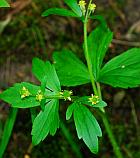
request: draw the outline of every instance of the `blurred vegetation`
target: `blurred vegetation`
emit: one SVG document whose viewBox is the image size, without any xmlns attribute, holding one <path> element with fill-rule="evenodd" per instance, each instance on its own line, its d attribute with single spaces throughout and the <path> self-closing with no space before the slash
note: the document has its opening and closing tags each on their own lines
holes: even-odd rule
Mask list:
<svg viewBox="0 0 140 158">
<path fill-rule="evenodd" d="M 33 57 L 37 56 L 44 59 L 50 59 L 54 50 L 60 50 L 63 48 L 68 48 L 72 50 L 82 58 L 82 49 L 83 35 L 82 24 L 74 19 L 70 19 L 61 17 L 53 16 L 46 18 L 41 18 L 41 13 L 46 9 L 52 7 L 65 7 L 63 1 L 57 0 L 42 0 L 44 1 L 36 0 L 16 0 L 11 3 L 13 8 L 9 9 L 0 9 L 0 74 L 1 72 L 0 81 L 0 91 L 1 91 L 13 83 L 21 81 L 28 81 L 37 82 L 31 74 L 31 61 Z M 113 130 L 114 131 L 120 145 L 125 158 L 140 158 L 140 130 L 139 126 L 140 116 L 140 92 L 138 88 L 124 91 L 120 89 L 113 89 L 110 87 L 103 86 L 104 98 L 108 104 L 107 111 L 111 121 Z M 31 138 L 30 134 L 31 128 L 30 114 L 29 110 L 20 110 L 18 116 L 12 136 L 9 145 L 5 154 L 5 158 L 23 158 L 28 153 L 31 158 L 55 158 L 53 157 L 62 158 L 79 158 L 67 139 L 62 128 L 58 131 L 55 137 L 49 137 L 42 143 L 38 146 L 32 149 L 31 146 Z M 130 0 L 115 0 L 117 1 L 109 0 L 96 0 L 97 4 L 97 9 L 96 14 L 100 14 L 105 17 L 112 31 L 114 31 L 114 39 L 120 40 L 119 42 L 115 41 L 110 46 L 107 60 L 129 48 L 139 44 L 140 28 L 136 27 L 131 34 L 127 34 L 131 28 L 139 19 L 140 4 L 139 0 L 134 1 Z M 64 122 L 72 137 L 79 147 L 83 157 L 94 158 L 94 157 L 105 158 L 114 158 L 112 148 L 109 142 L 109 140 L 103 126 L 102 129 L 104 134 L 100 141 L 100 151 L 98 156 L 93 156 L 81 140 L 77 140 L 76 133 L 72 120 L 68 122 Z M 3 125 L 6 119 L 9 110 L 8 105 L 0 101 L 0 134 L 2 133 Z M 81 94 L 87 93 L 91 90 L 89 85 L 86 85 L 82 88 L 77 87 L 74 93 Z M 65 119 L 65 112 L 67 105 L 62 102 L 61 104 L 66 106 L 61 106 L 60 109 L 61 117 Z M 96 23 L 89 23 L 89 31 L 95 27 Z M 131 18 L 130 13 L 134 14 L 134 18 Z M 99 121 L 102 126 L 100 118 Z"/>
</svg>

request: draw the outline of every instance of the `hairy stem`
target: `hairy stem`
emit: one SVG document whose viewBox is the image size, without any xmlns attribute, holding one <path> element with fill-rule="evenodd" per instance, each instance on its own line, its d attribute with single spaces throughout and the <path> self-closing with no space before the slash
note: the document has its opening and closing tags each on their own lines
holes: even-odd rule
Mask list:
<svg viewBox="0 0 140 158">
<path fill-rule="evenodd" d="M 95 82 L 92 70 L 92 66 L 89 53 L 88 50 L 87 35 L 87 30 L 88 16 L 86 16 L 84 23 L 84 41 L 85 57 L 86 59 L 89 72 L 92 85 L 95 95 L 98 95 L 101 99 L 102 97 L 101 91 L 100 87 L 100 85 L 101 84 L 97 83 L 95 85 Z M 103 122 L 109 138 L 111 143 L 113 147 L 114 152 L 117 158 L 123 158 L 122 154 L 121 153 L 120 149 L 116 141 L 112 130 L 106 115 L 105 112 L 105 110 L 104 109 L 100 109 L 101 112 L 100 112 Z M 96 85 L 97 84 L 97 88 Z M 90 2 L 91 4 L 91 1 Z"/>
</svg>

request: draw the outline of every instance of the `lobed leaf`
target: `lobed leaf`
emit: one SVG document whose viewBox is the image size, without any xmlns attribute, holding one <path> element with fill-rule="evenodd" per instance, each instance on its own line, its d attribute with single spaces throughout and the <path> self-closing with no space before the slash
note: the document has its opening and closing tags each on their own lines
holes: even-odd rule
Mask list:
<svg viewBox="0 0 140 158">
<path fill-rule="evenodd" d="M 46 63 L 40 59 L 38 58 L 34 58 L 32 64 L 32 71 L 33 73 L 39 81 L 41 81 L 43 85 L 42 90 L 44 86 L 48 86 L 47 87 L 54 91 L 58 92 L 58 91 L 60 92 L 61 90 L 60 83 L 54 67 L 55 66 L 51 65 L 51 63 L 47 61 Z M 46 82 L 46 85 L 45 84 Z"/>
<path fill-rule="evenodd" d="M 32 141 L 34 145 L 37 145 L 38 144 L 46 138 L 49 133 L 52 135 L 54 135 L 56 132 L 57 128 L 59 128 L 59 114 L 58 112 L 59 108 L 59 104 L 58 100 L 54 100 L 54 99 L 50 101 L 45 107 L 44 111 L 41 111 L 35 119 L 33 123 L 32 132 Z"/>
<path fill-rule="evenodd" d="M 37 102 L 35 97 L 29 97 L 22 99 L 21 98 L 20 92 L 23 87 L 23 86 L 27 88 L 31 94 L 35 96 L 37 93 L 39 89 L 40 91 L 40 87 L 29 83 L 24 82 L 22 83 L 17 83 L 12 87 L 9 88 L 0 94 L 0 99 L 1 99 L 6 102 L 12 105 L 12 107 L 19 108 L 27 108 L 39 106 L 40 104 L 38 101 Z"/>
<path fill-rule="evenodd" d="M 81 104 L 77 103 L 79 102 L 74 102 L 68 109 L 66 113 L 66 118 L 69 119 L 73 112 L 74 118 L 74 120 L 78 137 L 79 139 L 83 139 L 83 140 L 88 147 L 91 151 L 93 153 L 97 153 L 98 151 L 98 137 L 100 137 L 102 136 L 102 132 L 100 127 L 97 121 L 90 111 L 86 107 Z"/>
<path fill-rule="evenodd" d="M 127 88 L 138 87 L 140 84 L 140 49 L 138 48 L 133 48 L 118 56 L 114 58 L 107 63 L 105 65 L 100 72 L 100 75 L 98 81 L 103 83 L 108 84 L 114 87 Z"/>
<path fill-rule="evenodd" d="M 96 29 L 92 31 L 88 37 L 88 48 L 89 52 L 92 65 L 93 72 L 95 80 L 96 79 L 97 80 L 99 73 L 100 69 L 102 65 L 103 60 L 110 43 L 111 43 L 111 42 L 113 35 L 111 31 L 105 26 L 101 24 L 96 28 L 94 28 Z"/>
<path fill-rule="evenodd" d="M 68 50 L 64 50 L 60 52 L 54 52 L 53 56 L 54 62 L 55 67 L 61 83 L 61 85 L 66 86 L 73 86 L 85 84 L 90 82 L 90 79 L 89 74 L 87 68 L 83 63 L 83 62 L 78 59 L 75 54 Z"/>
</svg>

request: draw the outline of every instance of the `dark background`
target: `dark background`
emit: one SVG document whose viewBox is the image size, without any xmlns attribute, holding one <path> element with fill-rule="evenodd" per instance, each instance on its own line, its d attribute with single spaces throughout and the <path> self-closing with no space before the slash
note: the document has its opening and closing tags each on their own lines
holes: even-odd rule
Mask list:
<svg viewBox="0 0 140 158">
<path fill-rule="evenodd" d="M 32 58 L 37 56 L 45 60 L 52 60 L 52 54 L 54 50 L 60 50 L 63 48 L 67 48 L 72 50 L 81 58 L 83 58 L 82 52 L 83 32 L 82 23 L 74 19 L 55 16 L 44 18 L 41 17 L 41 13 L 46 9 L 52 7 L 66 7 L 62 0 L 16 0 L 11 2 L 11 8 L 0 8 L 0 91 L 2 91 L 16 82 L 27 81 L 38 83 L 31 73 L 31 64 Z M 108 103 L 108 107 L 106 109 L 111 121 L 112 128 L 125 158 L 140 158 L 140 98 L 140 88 L 126 90 L 120 89 L 114 89 L 109 86 L 102 85 L 104 100 Z M 107 21 L 110 28 L 114 33 L 114 38 L 108 51 L 108 55 L 105 60 L 106 61 L 128 49 L 134 47 L 140 47 L 140 0 L 96 0 L 97 8 L 95 14 L 100 14 L 104 16 Z M 30 150 L 31 144 L 31 137 L 30 133 L 32 124 L 31 123 L 30 114 L 29 110 L 19 110 L 18 116 L 16 121 L 11 139 L 5 154 L 5 158 L 27 158 L 26 153 L 30 153 L 29 157 L 34 158 L 78 158 L 63 134 L 62 130 L 58 130 L 56 135 L 53 137 L 49 136 L 45 141 L 38 146 Z M 105 158 L 115 158 L 113 151 L 101 119 L 97 116 L 99 122 L 102 128 L 103 136 L 100 140 L 100 144 L 99 146 L 100 150 L 98 156 L 94 156 L 84 144 L 83 142 L 78 140 L 73 122 L 72 120 L 68 122 L 64 121 L 64 123 L 69 130 L 74 140 L 80 148 L 83 157 L 94 158 L 94 157 Z M 7 117 L 9 110 L 9 106 L 0 100 L 0 134 L 2 131 L 3 125 Z M 83 94 L 90 93 L 91 89 L 90 85 L 84 85 L 82 88 L 77 86 L 74 92 L 76 94 Z M 62 102 L 60 105 L 60 116 L 65 119 L 65 112 L 67 104 Z M 90 31 L 96 26 L 90 21 L 88 31 Z"/>
</svg>

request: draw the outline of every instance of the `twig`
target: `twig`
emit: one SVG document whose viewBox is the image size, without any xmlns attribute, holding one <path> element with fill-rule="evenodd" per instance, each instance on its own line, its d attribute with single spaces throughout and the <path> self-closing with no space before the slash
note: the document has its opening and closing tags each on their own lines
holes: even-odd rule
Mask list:
<svg viewBox="0 0 140 158">
<path fill-rule="evenodd" d="M 121 40 L 115 39 L 114 40 L 113 38 L 112 43 L 116 44 L 129 46 L 136 47 L 140 47 L 140 42 L 134 42 Z"/>
<path fill-rule="evenodd" d="M 128 158 L 133 158 L 133 157 L 130 151 L 124 146 L 122 146 L 122 148 L 126 154 L 127 154 Z"/>
</svg>

